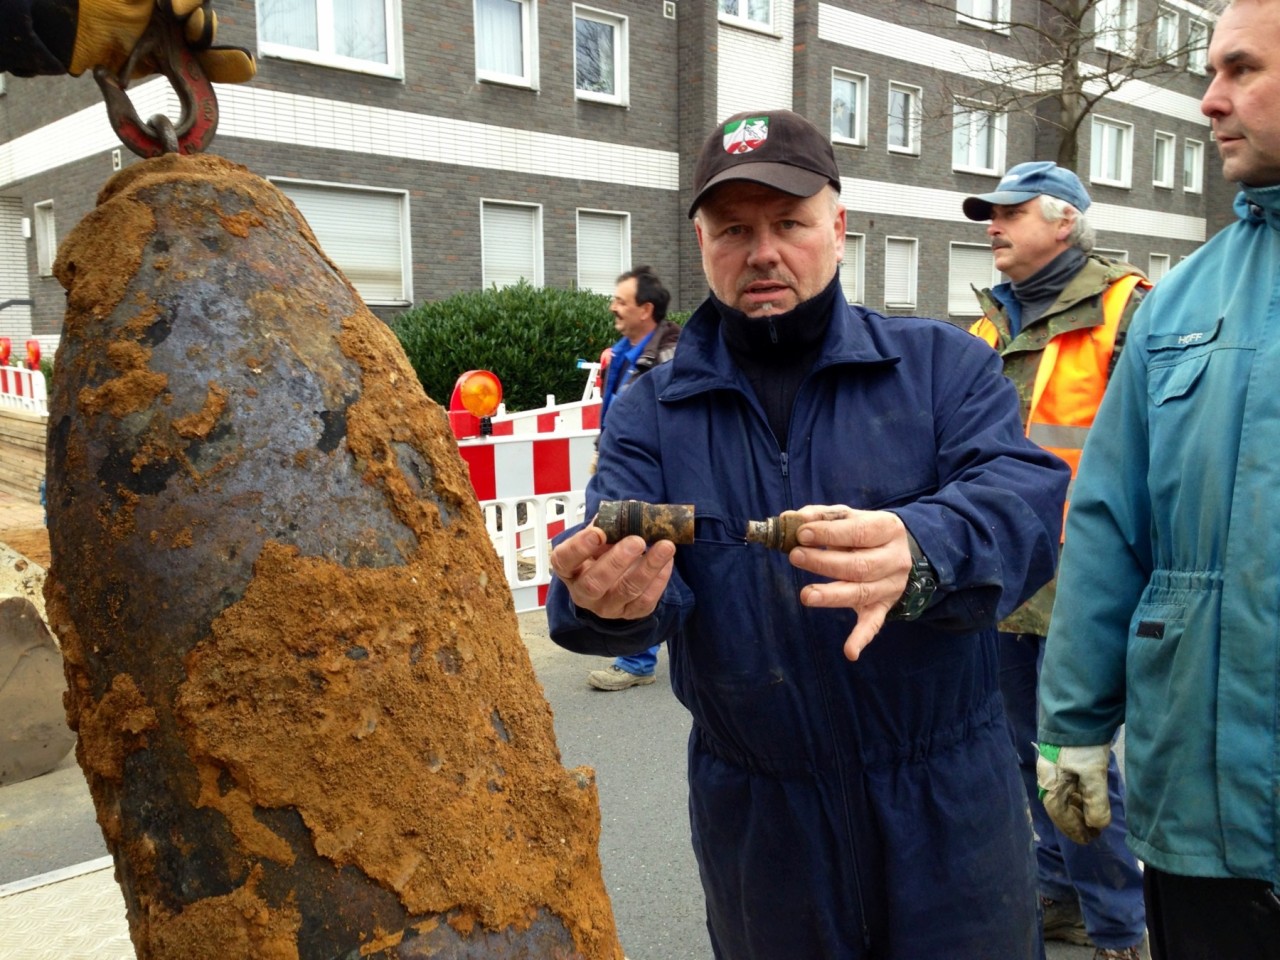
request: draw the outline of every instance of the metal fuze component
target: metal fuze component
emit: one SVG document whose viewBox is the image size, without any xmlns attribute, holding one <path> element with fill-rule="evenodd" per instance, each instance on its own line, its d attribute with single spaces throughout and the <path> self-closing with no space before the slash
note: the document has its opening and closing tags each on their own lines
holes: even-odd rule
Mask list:
<svg viewBox="0 0 1280 960">
<path fill-rule="evenodd" d="M 56 267 L 69 303 L 55 370 L 49 438 L 48 507 L 52 559 L 45 599 L 65 656 L 68 719 L 126 901 L 133 944 L 142 960 L 209 958 L 623 958 L 598 859 L 599 812 L 592 770 L 561 766 L 550 713 L 520 637 L 510 594 L 442 410 L 425 396 L 397 341 L 326 258 L 293 205 L 269 183 L 217 157 L 170 155 L 133 165 L 105 185 L 95 210 L 66 238 Z"/>
<path fill-rule="evenodd" d="M 606 533 L 606 543 L 615 543 L 630 535 L 639 535 L 648 545 L 667 539 L 676 544 L 690 544 L 694 542 L 694 526 L 695 512 L 693 504 L 654 504 L 636 500 L 600 501 L 594 523 Z"/>
<path fill-rule="evenodd" d="M 805 521 L 798 511 L 785 511 L 781 514 L 757 521 L 748 521 L 745 538 L 749 542 L 761 544 L 772 549 L 788 552 L 798 546 L 797 533 Z"/>
</svg>

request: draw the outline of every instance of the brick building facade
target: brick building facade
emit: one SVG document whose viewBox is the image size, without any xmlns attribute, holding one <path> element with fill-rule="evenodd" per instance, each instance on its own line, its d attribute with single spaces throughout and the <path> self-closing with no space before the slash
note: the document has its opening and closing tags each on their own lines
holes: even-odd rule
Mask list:
<svg viewBox="0 0 1280 960">
<path fill-rule="evenodd" d="M 534 283 L 611 290 L 613 276 L 636 263 L 651 263 L 672 287 L 676 308 L 692 309 L 705 293 L 696 241 L 685 215 L 696 152 L 715 121 L 743 109 L 792 108 L 832 128 L 851 234 L 842 276 L 848 296 L 875 309 L 963 320 L 977 310 L 967 284 L 992 280 L 985 234 L 959 212 L 964 195 L 990 191 L 1007 165 L 1056 155 L 1051 125 L 1031 111 L 1003 112 L 972 88 L 1027 61 L 1028 24 L 1044 17 L 1041 0 L 591 0 L 376 0 L 344 5 L 331 0 L 217 0 L 220 41 L 254 50 L 260 71 L 251 84 L 218 88 L 222 119 L 213 150 L 280 184 L 298 203 L 328 250 L 378 314 L 388 319 L 412 304 L 527 276 Z M 1196 60 L 1212 19 L 1192 0 L 1098 0 L 1097 17 L 1114 17 L 1118 33 L 1159 21 L 1164 42 L 1182 48 L 1166 75 L 1129 83 L 1102 101 L 1081 130 L 1079 171 L 1093 195 L 1098 245 L 1158 275 L 1231 219 L 1232 186 L 1221 182 L 1208 124 L 1197 108 L 1206 79 Z M 62 290 L 47 271 L 55 244 L 92 206 L 96 192 L 117 166 L 135 162 L 110 131 L 97 87 L 88 77 L 8 80 L 0 104 L 0 300 L 32 300 L 0 311 L 0 334 L 55 339 L 61 325 Z M 178 111 L 167 81 L 152 78 L 131 90 L 139 115 Z M 1080 57 L 1086 67 L 1109 55 L 1090 43 Z"/>
</svg>

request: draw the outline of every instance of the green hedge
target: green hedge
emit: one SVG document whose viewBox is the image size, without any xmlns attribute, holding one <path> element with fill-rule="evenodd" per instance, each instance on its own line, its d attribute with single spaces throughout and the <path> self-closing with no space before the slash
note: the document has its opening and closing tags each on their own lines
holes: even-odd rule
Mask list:
<svg viewBox="0 0 1280 960">
<path fill-rule="evenodd" d="M 586 374 L 575 366 L 578 359 L 594 360 L 617 339 L 606 295 L 582 291 L 532 286 L 522 281 L 519 285 L 458 294 L 447 299 L 418 305 L 394 319 L 392 326 L 428 395 L 446 407 L 457 377 L 468 369 L 489 369 L 501 379 L 508 411 L 540 408 L 551 393 L 562 403 L 580 399 Z"/>
</svg>

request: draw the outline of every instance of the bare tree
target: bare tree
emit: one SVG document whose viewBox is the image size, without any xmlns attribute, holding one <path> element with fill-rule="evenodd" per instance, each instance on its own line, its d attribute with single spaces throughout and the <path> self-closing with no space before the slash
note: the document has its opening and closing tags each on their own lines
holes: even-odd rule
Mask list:
<svg viewBox="0 0 1280 960">
<path fill-rule="evenodd" d="M 999 16 L 999 0 L 959 0 L 924 0 L 925 4 L 960 16 L 965 42 L 974 52 L 964 55 L 964 74 L 944 74 L 942 102 L 949 119 L 955 104 L 995 114 L 1030 114 L 1036 117 L 1038 142 L 1056 147 L 1056 163 L 1079 172 L 1082 131 L 1099 102 L 1134 81 L 1167 82 L 1184 70 L 1189 58 L 1202 58 L 1207 47 L 1209 26 L 1216 13 L 1207 3 L 1201 18 L 1149 0 L 1039 0 L 1034 18 L 1014 20 L 990 19 Z M 964 22 L 998 31 L 999 43 L 974 45 L 974 30 Z M 1179 29 L 1179 20 L 1186 18 L 1187 26 Z"/>
</svg>

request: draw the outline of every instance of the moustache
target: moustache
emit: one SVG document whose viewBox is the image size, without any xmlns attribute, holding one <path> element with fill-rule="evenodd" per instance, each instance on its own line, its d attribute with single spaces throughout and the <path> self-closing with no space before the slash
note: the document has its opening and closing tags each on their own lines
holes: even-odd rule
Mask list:
<svg viewBox="0 0 1280 960">
<path fill-rule="evenodd" d="M 1010 241 L 1002 239 L 996 239 L 991 242 L 991 249 L 994 250 L 1013 247 Z"/>
</svg>

